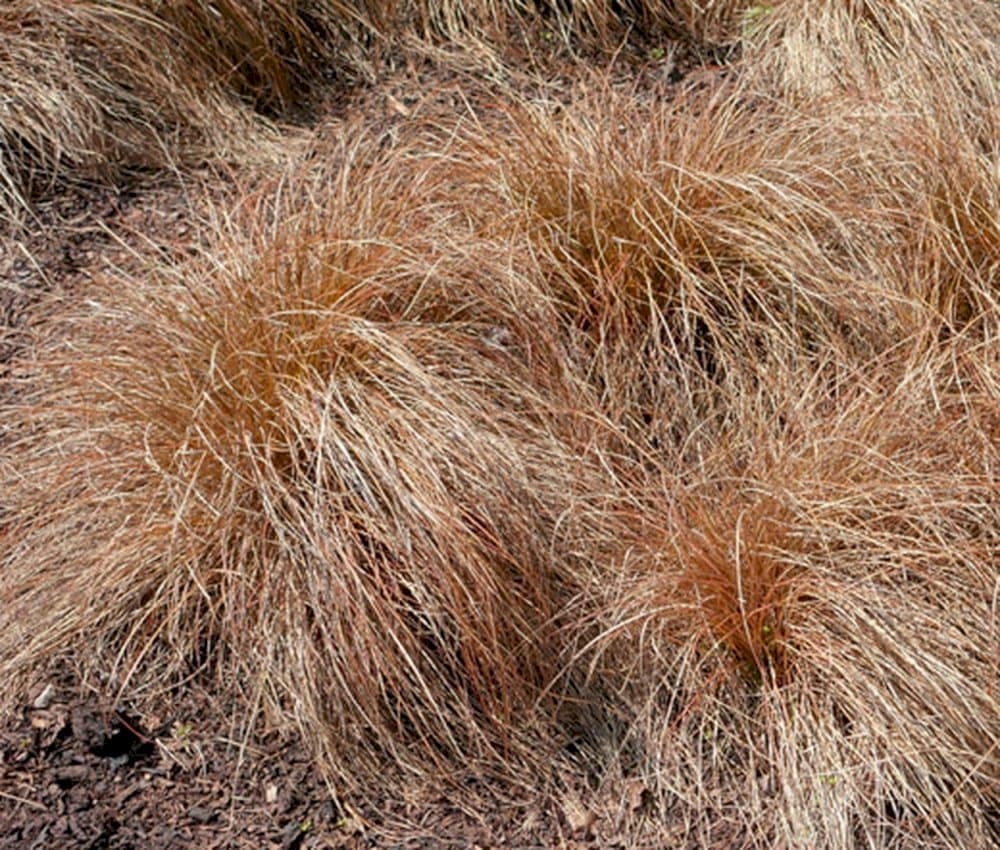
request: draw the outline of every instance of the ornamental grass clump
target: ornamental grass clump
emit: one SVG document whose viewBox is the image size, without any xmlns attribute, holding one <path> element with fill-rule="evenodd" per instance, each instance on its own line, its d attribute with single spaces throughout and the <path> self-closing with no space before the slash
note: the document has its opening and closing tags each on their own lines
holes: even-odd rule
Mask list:
<svg viewBox="0 0 1000 850">
<path fill-rule="evenodd" d="M 191 47 L 175 29 L 143 7 L 127 3 L 29 3 L 16 0 L 0 9 L 0 215 L 20 221 L 34 200 L 60 185 L 118 179 L 126 170 L 165 169 L 179 162 L 195 162 L 210 156 L 266 158 L 273 153 L 267 135 L 191 55 Z"/>
<path fill-rule="evenodd" d="M 52 658 L 70 651 L 117 695 L 158 700 L 197 680 L 264 729 L 296 728 L 337 790 L 370 800 L 400 777 L 477 779 L 487 791 L 544 798 L 560 785 L 622 783 L 626 844 L 811 848 L 992 848 L 1000 840 L 997 556 L 1000 546 L 1000 232 L 994 22 L 984 3 L 914 3 L 816 3 L 833 42 L 804 20 L 807 4 L 672 4 L 665 22 L 704 11 L 702 40 L 742 46 L 745 59 L 726 74 L 695 74 L 688 85 L 623 87 L 591 74 L 565 103 L 530 101 L 496 84 L 460 118 L 401 122 L 380 136 L 332 121 L 291 172 L 216 210 L 202 254 L 173 266 L 138 251 L 122 270 L 89 280 L 65 300 L 43 298 L 0 385 L 0 673 L 16 687 Z M 243 4 L 143 6 L 102 65 L 82 39 L 110 14 L 111 4 L 73 4 L 60 56 L 82 56 L 60 79 L 57 59 L 39 64 L 55 92 L 40 120 L 5 112 L 3 178 L 15 203 L 21 161 L 39 181 L 116 162 L 153 164 L 198 147 L 204 115 L 220 115 L 219 136 L 292 106 L 306 76 L 350 58 L 322 38 L 457 53 L 472 65 L 498 59 L 506 32 L 531 21 L 609 39 L 629 16 L 646 27 L 648 4 L 403 3 Z M 147 60 L 138 31 L 179 38 L 158 75 L 121 90 L 107 69 Z M 192 108 L 168 145 L 149 105 L 169 89 L 170 109 Z M 7 24 L 14 46 L 0 60 L 31 64 L 39 27 Z M 184 55 L 208 87 L 194 96 L 170 63 Z"/>
<path fill-rule="evenodd" d="M 358 58 L 352 42 L 363 37 L 364 17 L 354 8 L 357 4 L 335 0 L 281 0 L 264 3 L 241 0 L 225 0 L 166 3 L 141 0 L 136 5 L 166 24 L 171 46 L 211 81 L 266 112 L 279 113 L 301 102 L 321 81 L 349 68 L 349 58 Z"/>
<path fill-rule="evenodd" d="M 998 107 L 1000 95 L 995 70 L 1000 61 L 1000 9 L 991 0 L 959 0 L 945 4 L 931 0 L 893 0 L 884 3 L 865 0 L 822 0 L 818 2 L 781 2 L 751 5 L 743 22 L 742 51 L 750 73 L 760 72 L 764 80 L 789 97 L 801 101 L 838 91 L 866 97 L 871 91 L 900 105 L 918 106 L 932 101 L 940 112 L 954 110 L 970 116 Z"/>
<path fill-rule="evenodd" d="M 914 305 L 884 268 L 883 255 L 869 246 L 895 228 L 894 212 L 870 203 L 870 179 L 880 163 L 855 141 L 861 128 L 851 116 L 843 118 L 841 136 L 832 138 L 828 122 L 803 116 L 733 85 L 687 92 L 665 102 L 620 92 L 600 91 L 564 110 L 529 105 L 511 110 L 509 133 L 471 133 L 468 180 L 481 188 L 482 230 L 512 245 L 537 266 L 542 285 L 556 303 L 607 414 L 636 440 L 666 445 L 722 409 L 713 398 L 755 394 L 775 369 L 802 368 L 832 353 L 857 363 L 912 333 Z M 673 420 L 657 413 L 670 408 Z"/>
<path fill-rule="evenodd" d="M 895 153 L 895 161 L 884 170 L 880 188 L 886 205 L 895 207 L 898 220 L 893 256 L 900 285 L 935 314 L 944 333 L 962 333 L 967 327 L 993 323 L 995 332 L 1000 274 L 1000 108 L 995 112 L 985 135 L 979 138 L 953 115 L 927 107 L 901 119 L 887 135 L 886 143 Z"/>
<path fill-rule="evenodd" d="M 647 786 L 656 789 L 665 811 L 682 809 L 688 837 L 738 836 L 747 847 L 989 847 L 996 841 L 997 780 L 1000 775 L 995 553 L 1000 545 L 996 363 L 996 351 L 965 338 L 936 357 L 922 357 L 905 369 L 874 362 L 866 376 L 844 371 L 838 386 L 805 382 L 777 415 L 751 400 L 735 400 L 731 431 L 703 444 L 698 468 L 669 466 L 633 490 L 633 528 L 601 609 L 611 615 L 590 665 L 604 677 L 618 678 L 636 717 L 631 753 Z"/>
<path fill-rule="evenodd" d="M 899 102 L 920 103 L 927 85 L 936 85 L 944 98 L 936 103 L 940 110 L 997 103 L 996 65 L 1000 56 L 1000 11 L 992 0 L 959 0 L 947 3 L 923 0 L 713 0 L 705 2 L 677 1 L 661 14 L 704 46 L 715 49 L 724 48 L 738 61 L 736 67 L 783 94 L 800 101 L 836 92 L 865 95 L 874 90 Z"/>
<path fill-rule="evenodd" d="M 364 165 L 372 140 L 361 137 L 326 190 L 259 240 L 234 241 L 203 261 L 170 273 L 102 281 L 40 323 L 34 352 L 15 365 L 16 403 L 4 410 L 3 508 L 9 521 L 0 552 L 0 664 L 9 677 L 73 646 L 101 673 L 131 692 L 174 687 L 198 672 L 213 676 L 219 692 L 261 708 L 270 727 L 297 723 L 328 773 L 350 788 L 389 764 L 426 774 L 442 766 L 512 772 L 527 762 L 537 770 L 551 751 L 561 658 L 561 607 L 573 590 L 573 574 L 551 546 L 552 530 L 572 498 L 579 469 L 558 435 L 573 408 L 540 299 L 520 293 L 503 266 L 481 251 L 466 256 L 471 237 L 461 215 L 434 203 L 436 168 L 405 150 Z"/>
<path fill-rule="evenodd" d="M 456 42 L 490 52 L 510 46 L 531 52 L 531 41 L 560 42 L 569 48 L 585 44 L 610 52 L 619 49 L 632 31 L 650 34 L 675 29 L 674 17 L 658 3 L 640 0 L 623 4 L 606 0 L 578 0 L 568 3 L 557 0 L 398 0 L 391 3 L 362 1 L 357 4 L 379 32 L 412 44 L 415 37 L 425 44 Z"/>
</svg>

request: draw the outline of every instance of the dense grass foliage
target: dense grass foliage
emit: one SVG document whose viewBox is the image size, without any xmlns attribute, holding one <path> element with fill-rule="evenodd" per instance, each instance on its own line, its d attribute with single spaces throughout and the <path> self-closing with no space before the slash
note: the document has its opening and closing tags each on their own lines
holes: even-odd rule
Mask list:
<svg viewBox="0 0 1000 850">
<path fill-rule="evenodd" d="M 612 48 L 627 29 L 607 3 L 539 5 L 518 0 L 466 2 L 373 2 L 369 0 L 242 0 L 163 2 L 159 0 L 91 0 L 80 2 L 11 0 L 0 11 L 0 212 L 10 218 L 22 216 L 32 200 L 60 182 L 116 178 L 127 168 L 158 169 L 208 158 L 259 160 L 268 146 L 270 125 L 260 117 L 280 118 L 306 103 L 319 84 L 372 78 L 380 55 L 411 52 L 454 57 L 459 65 L 500 67 L 498 55 L 514 22 L 568 43 L 578 36 Z"/>
<path fill-rule="evenodd" d="M 3 612 L 3 655 L 28 660 L 84 633 L 107 650 L 106 661 L 127 674 L 141 668 L 179 682 L 204 664 L 264 692 L 274 714 L 292 710 L 304 720 L 353 782 L 362 753 L 420 744 L 425 758 L 472 759 L 479 749 L 515 745 L 539 695 L 559 672 L 560 600 L 572 594 L 575 578 L 550 550 L 549 533 L 572 500 L 574 457 L 557 437 L 562 419 L 572 433 L 570 387 L 559 385 L 563 357 L 535 328 L 551 323 L 522 293 L 501 287 L 505 269 L 463 255 L 461 220 L 425 200 L 433 182 L 381 160 L 368 167 L 346 165 L 340 191 L 298 216 L 258 252 L 246 243 L 230 246 L 226 264 L 141 281 L 107 280 L 57 318 L 59 333 L 24 366 L 20 402 L 7 419 L 10 457 L 4 506 L 16 517 L 4 573 L 14 591 Z M 53 614 L 44 630 L 31 612 L 39 606 Z"/>
<path fill-rule="evenodd" d="M 859 364 L 910 335 L 925 311 L 899 285 L 894 268 L 887 268 L 880 248 L 900 231 L 894 212 L 876 207 L 859 216 L 859 208 L 891 162 L 863 141 L 860 115 L 807 117 L 734 86 L 682 93 L 667 105 L 596 87 L 590 98 L 563 111 L 544 107 L 513 110 L 503 131 L 477 134 L 470 140 L 468 181 L 481 189 L 479 210 L 483 232 L 503 233 L 535 261 L 577 347 L 588 350 L 588 368 L 604 397 L 604 411 L 637 440 L 666 448 L 679 434 L 704 430 L 714 412 L 726 418 L 731 399 L 770 392 L 774 376 L 835 360 Z M 656 413 L 665 406 L 673 412 L 668 422 Z"/>
<path fill-rule="evenodd" d="M 844 373 L 835 384 L 805 376 L 777 415 L 754 399 L 740 401 L 728 433 L 706 445 L 702 462 L 679 469 L 672 463 L 629 492 L 637 529 L 600 616 L 609 618 L 601 639 L 610 654 L 599 669 L 616 672 L 633 694 L 637 739 L 647 761 L 647 783 L 661 790 L 665 805 L 679 788 L 694 789 L 682 805 L 708 835 L 732 794 L 772 794 L 768 803 L 745 807 L 745 829 L 757 846 L 916 846 L 915 837 L 933 835 L 933 846 L 989 846 L 996 840 L 989 820 L 996 774 L 996 552 L 998 519 L 995 472 L 997 458 L 996 351 L 962 343 L 901 373 L 873 365 L 865 374 Z"/>
<path fill-rule="evenodd" d="M 16 0 L 0 8 L 0 186 L 0 216 L 20 219 L 32 200 L 60 182 L 116 179 L 128 168 L 165 168 L 176 162 L 195 162 L 209 157 L 250 156 L 254 148 L 268 146 L 264 129 L 228 95 L 220 69 L 213 79 L 209 66 L 198 59 L 203 54 L 226 64 L 226 84 L 233 75 L 232 63 L 238 61 L 241 75 L 251 75 L 230 36 L 230 58 L 216 52 L 224 34 L 211 32 L 213 46 L 196 46 L 182 32 L 144 6 L 124 2 L 32 3 Z M 186 18 L 175 23 L 192 25 Z"/>
<path fill-rule="evenodd" d="M 777 83 L 793 96 L 812 96 L 840 88 L 863 94 L 876 88 L 898 102 L 921 104 L 932 94 L 938 107 L 966 109 L 973 112 L 997 107 L 995 66 L 1000 59 L 1000 13 L 994 4 L 965 0 L 942 4 L 929 0 L 890 0 L 886 3 L 863 0 L 823 0 L 819 2 L 785 2 L 761 5 L 752 22 L 744 25 L 745 50 L 774 76 Z"/>
<path fill-rule="evenodd" d="M 990 2 L 642 3 L 328 3 L 144 5 L 78 4 L 44 36 L 42 5 L 14 4 L 2 24 L 14 36 L 0 60 L 20 70 L 0 86 L 52 86 L 42 112 L 3 112 L 5 202 L 12 211 L 33 181 L 176 153 L 152 118 L 166 103 L 178 127 L 218 157 L 234 127 L 268 126 L 252 109 L 279 114 L 324 67 L 363 75 L 364 45 L 420 42 L 425 53 L 501 44 L 516 24 L 554 20 L 563 36 L 611 46 L 629 24 L 733 48 L 729 72 L 674 85 L 625 86 L 581 69 L 574 102 L 530 100 L 513 90 L 455 119 L 381 135 L 346 123 L 238 211 L 220 209 L 199 256 L 98 278 L 70 298 L 43 301 L 28 331 L 32 344 L 10 365 L 0 417 L 0 672 L 16 684 L 70 647 L 120 693 L 173 693 L 195 677 L 264 729 L 297 728 L 340 793 L 368 794 L 409 778 L 474 777 L 494 794 L 545 794 L 562 782 L 636 781 L 645 801 L 628 840 L 658 846 L 789 848 L 991 848 L 1000 840 L 1000 572 L 1000 170 L 997 7 Z M 165 59 L 146 89 L 122 87 L 113 69 L 143 59 L 144 41 L 115 54 L 122 32 L 164 32 L 199 75 L 195 88 Z"/>
</svg>

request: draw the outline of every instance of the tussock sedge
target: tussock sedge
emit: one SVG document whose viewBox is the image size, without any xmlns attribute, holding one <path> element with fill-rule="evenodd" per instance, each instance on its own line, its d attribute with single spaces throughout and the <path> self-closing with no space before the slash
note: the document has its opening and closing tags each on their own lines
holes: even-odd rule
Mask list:
<svg viewBox="0 0 1000 850">
<path fill-rule="evenodd" d="M 769 4 L 598 4 L 277 4 L 253 17 L 244 3 L 147 7 L 113 19 L 201 44 L 199 103 L 251 122 L 250 107 L 280 113 L 306 78 L 347 43 L 468 33 L 485 44 L 534 13 L 611 41 L 616 26 L 683 25 L 698 38 L 741 47 L 737 78 L 631 91 L 590 76 L 572 106 L 507 97 L 490 114 L 408 131 L 395 144 L 347 125 L 339 149 L 316 151 L 276 184 L 254 190 L 239 211 L 220 210 L 205 254 L 172 267 L 101 277 L 67 300 L 45 299 L 5 376 L 0 414 L 0 676 L 16 684 L 70 645 L 120 693 L 164 699 L 198 677 L 264 729 L 297 728 L 339 792 L 367 797 L 399 778 L 476 777 L 497 793 L 549 793 L 575 771 L 582 784 L 626 778 L 645 792 L 625 835 L 634 845 L 769 848 L 992 848 L 1000 841 L 1000 578 L 1000 229 L 995 7 L 986 3 L 830 2 Z M 25 191 L 17 156 L 49 180 L 67 162 L 92 168 L 163 138 L 147 106 L 166 91 L 181 114 L 194 102 L 165 58 L 154 98 L 118 111 L 144 92 L 118 88 L 100 33 L 113 4 L 73 4 L 57 42 L 20 18 L 0 63 L 69 49 L 72 73 L 49 71 L 47 113 L 3 113 L 5 199 Z M 21 16 L 51 14 L 47 4 L 13 4 Z"/>
<path fill-rule="evenodd" d="M 282 0 L 265 3 L 230 0 L 211 2 L 158 3 L 147 0 L 139 8 L 152 14 L 166 25 L 167 35 L 174 43 L 163 46 L 173 50 L 214 81 L 265 112 L 278 113 L 302 101 L 318 80 L 344 70 L 353 38 L 357 38 L 362 17 L 349 3 L 338 0 Z"/>
<path fill-rule="evenodd" d="M 266 3 L 232 0 L 165 3 L 148 0 L 96 0 L 77 2 L 11 0 L 0 11 L 0 213 L 9 218 L 21 217 L 33 199 L 59 182 L 117 178 L 125 168 L 157 169 L 211 157 L 247 161 L 267 150 L 270 125 L 252 110 L 277 119 L 308 99 L 318 80 L 371 78 L 378 51 L 416 47 L 439 57 L 446 55 L 432 45 L 451 41 L 494 67 L 510 21 L 540 15 L 545 8 L 522 2 L 364 2 L 360 0 L 287 0 Z M 581 4 L 572 12 L 549 8 L 566 40 L 575 31 L 605 29 L 613 14 L 601 4 Z"/>
<path fill-rule="evenodd" d="M 767 68 L 781 87 L 794 96 L 813 96 L 836 88 L 863 94 L 874 88 L 896 99 L 919 104 L 929 83 L 936 82 L 948 98 L 937 103 L 940 108 L 997 106 L 996 68 L 1000 55 L 1000 12 L 994 3 L 972 0 L 944 3 L 927 0 L 892 0 L 878 3 L 865 0 L 811 0 L 757 5 L 743 19 L 744 53 Z"/>
<path fill-rule="evenodd" d="M 259 153 L 269 148 L 265 131 L 206 74 L 180 42 L 181 34 L 137 4 L 104 2 L 80 3 L 47 2 L 29 3 L 16 0 L 0 8 L 0 214 L 15 221 L 22 218 L 31 201 L 59 183 L 118 178 L 124 169 L 161 168 L 211 157 L 249 156 L 248 144 Z"/>
<path fill-rule="evenodd" d="M 605 677 L 619 676 L 634 705 L 635 728 L 632 754 L 666 806 L 680 806 L 691 831 L 710 847 L 736 822 L 749 847 L 990 847 L 996 842 L 998 750 L 996 563 L 998 540 L 997 463 L 996 351 L 966 341 L 901 373 L 873 365 L 866 375 L 845 375 L 835 390 L 822 381 L 800 387 L 777 415 L 754 400 L 737 401 L 730 432 L 706 447 L 702 463 L 679 470 L 673 466 L 632 487 L 635 532 L 623 561 L 601 613 L 612 618 L 598 644 L 619 649 L 591 663 Z"/>
<path fill-rule="evenodd" d="M 829 117 L 813 120 L 733 86 L 678 95 L 668 104 L 595 87 L 591 96 L 565 110 L 544 105 L 511 109 L 507 132 L 470 133 L 468 182 L 481 188 L 478 208 L 484 232 L 502 233 L 523 252 L 523 264 L 535 263 L 604 405 L 603 412 L 637 440 L 667 447 L 683 433 L 701 429 L 715 398 L 766 392 L 775 368 L 806 368 L 833 352 L 854 363 L 901 341 L 924 321 L 921 310 L 869 242 L 898 235 L 894 209 L 858 210 L 886 163 L 859 142 L 862 117 L 849 115 L 834 124 L 840 133 L 831 137 Z M 665 406 L 674 412 L 670 421 L 655 412 Z"/>
<path fill-rule="evenodd" d="M 511 110 L 507 134 L 471 132 L 468 180 L 478 188 L 481 227 L 507 241 L 553 299 L 580 373 L 599 399 L 599 412 L 623 438 L 601 464 L 614 472 L 607 499 L 578 528 L 608 572 L 581 626 L 605 628 L 575 656 L 605 688 L 625 694 L 635 731 L 621 740 L 623 761 L 638 764 L 666 810 L 682 806 L 687 838 L 720 847 L 736 832 L 751 846 L 825 847 L 892 846 L 990 846 L 996 839 L 996 671 L 997 430 L 995 381 L 997 248 L 994 161 L 945 119 L 827 101 L 812 115 L 740 90 L 723 88 L 650 106 L 632 95 L 603 90 L 573 107 L 528 106 Z"/>
<path fill-rule="evenodd" d="M 677 1 L 659 13 L 670 18 L 699 42 L 741 55 L 750 74 L 761 72 L 770 85 L 794 98 L 809 98 L 839 90 L 867 96 L 874 88 L 894 98 L 919 104 L 926 85 L 937 83 L 948 96 L 937 107 L 996 105 L 996 66 L 1000 58 L 1000 10 L 990 0 L 960 0 L 944 3 L 927 0 L 775 0 L 769 3 L 752 0 L 708 0 L 704 2 Z"/>
<path fill-rule="evenodd" d="M 225 690 L 241 682 L 273 717 L 297 719 L 342 782 L 356 783 L 379 752 L 418 772 L 431 763 L 515 762 L 532 729 L 536 704 L 559 670 L 560 600 L 573 591 L 573 578 L 550 550 L 551 531 L 572 497 L 574 458 L 557 436 L 560 410 L 572 410 L 567 390 L 560 389 L 561 359 L 537 329 L 552 323 L 522 297 L 496 284 L 506 272 L 484 264 L 484 253 L 445 252 L 462 234 L 462 221 L 427 203 L 432 176 L 415 165 L 403 172 L 386 162 L 354 167 L 348 159 L 337 193 L 279 230 L 258 253 L 234 244 L 217 264 L 171 277 L 105 281 L 47 320 L 33 357 L 21 366 L 19 401 L 5 413 L 4 508 L 14 518 L 5 537 L 1 651 L 7 673 L 82 640 L 125 686 L 178 682 L 207 665 Z"/>
<path fill-rule="evenodd" d="M 889 143 L 899 159 L 886 170 L 885 202 L 895 204 L 902 225 L 894 240 L 897 275 L 903 286 L 944 321 L 948 333 L 973 325 L 992 324 L 995 333 L 1000 273 L 1000 117 L 998 110 L 986 125 L 991 128 L 979 139 L 968 125 L 945 112 L 936 114 L 928 106 L 900 121 L 890 133 Z"/>
</svg>

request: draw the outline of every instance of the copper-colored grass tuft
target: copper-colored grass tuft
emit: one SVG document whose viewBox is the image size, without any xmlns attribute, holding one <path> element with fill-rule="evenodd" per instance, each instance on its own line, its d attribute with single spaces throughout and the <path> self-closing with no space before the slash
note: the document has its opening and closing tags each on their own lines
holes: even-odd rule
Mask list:
<svg viewBox="0 0 1000 850">
<path fill-rule="evenodd" d="M 793 569 L 781 558 L 788 544 L 788 512 L 771 496 L 752 498 L 745 504 L 734 503 L 734 497 L 727 493 L 722 503 L 695 498 L 687 509 L 680 509 L 683 516 L 674 532 L 673 546 L 679 562 L 676 594 L 693 600 L 696 614 L 704 617 L 705 643 L 728 647 L 747 675 L 758 680 L 766 677 L 781 681 L 784 675 L 784 615 L 789 596 L 793 591 Z"/>
<path fill-rule="evenodd" d="M 676 28 L 673 16 L 662 8 L 662 4 L 639 0 L 623 3 L 606 0 L 576 0 L 568 3 L 561 0 L 394 0 L 388 3 L 364 0 L 358 4 L 383 33 L 406 39 L 415 35 L 426 41 L 456 41 L 471 44 L 473 40 L 486 50 L 502 47 L 507 42 L 514 22 L 520 26 L 519 38 L 528 42 L 540 36 L 543 40 L 557 39 L 567 45 L 589 43 L 609 51 L 619 48 L 632 29 L 650 33 Z"/>
<path fill-rule="evenodd" d="M 89 2 L 15 2 L 0 7 L 0 128 L 0 212 L 14 220 L 21 217 L 34 198 L 60 182 L 114 178 L 128 168 L 162 168 L 179 162 L 193 162 L 210 155 L 267 158 L 270 144 L 262 130 L 192 56 L 193 47 L 177 31 L 143 7 L 127 3 Z"/>
<path fill-rule="evenodd" d="M 828 355 L 861 360 L 907 336 L 914 326 L 911 298 L 885 269 L 881 252 L 870 248 L 873 240 L 895 224 L 894 211 L 870 203 L 870 182 L 878 164 L 857 141 L 860 126 L 845 117 L 834 136 L 826 119 L 814 120 L 755 97 L 738 87 L 724 86 L 714 91 L 682 93 L 667 103 L 600 89 L 565 111 L 533 106 L 511 112 L 509 133 L 472 134 L 468 181 L 480 189 L 481 229 L 518 247 L 526 266 L 534 264 L 576 341 L 611 418 L 640 439 L 670 440 L 701 422 L 712 394 L 753 394 L 778 363 L 805 363 Z M 652 433 L 649 422 L 671 425 L 655 411 L 669 405 L 676 419 L 673 435 Z"/>
<path fill-rule="evenodd" d="M 874 89 L 898 104 L 920 105 L 927 98 L 929 86 L 937 88 L 936 108 L 976 114 L 986 106 L 997 107 L 999 94 L 995 69 L 1000 62 L 1000 9 L 990 0 L 959 0 L 943 3 L 932 0 L 877 0 L 826 0 L 803 2 L 789 1 L 757 5 L 751 18 L 743 26 L 743 53 L 748 62 L 764 72 L 765 77 L 793 98 L 801 99 L 835 91 L 866 93 Z"/>
<path fill-rule="evenodd" d="M 896 241 L 900 280 L 911 293 L 932 310 L 952 333 L 971 325 L 996 320 L 1000 271 L 1000 109 L 982 126 L 983 134 L 979 138 L 973 126 L 944 111 L 926 107 L 913 116 L 902 120 L 886 140 L 898 153 L 898 162 L 888 172 L 883 189 L 886 204 L 896 204 L 902 226 Z"/>
<path fill-rule="evenodd" d="M 556 435 L 571 399 L 560 387 L 561 368 L 535 307 L 545 300 L 521 297 L 505 268 L 478 251 L 465 259 L 471 235 L 461 218 L 431 205 L 433 169 L 399 151 L 397 160 L 358 164 L 369 140 L 361 138 L 325 202 L 283 224 L 264 244 L 234 242 L 210 262 L 143 279 L 104 281 L 39 328 L 35 354 L 15 366 L 21 384 L 17 404 L 3 412 L 8 441 L 3 462 L 3 507 L 13 519 L 0 551 L 0 657 L 5 678 L 72 646 L 124 689 L 167 688 L 204 669 L 215 675 L 220 691 L 261 706 L 270 724 L 298 723 L 328 771 L 348 786 L 360 782 L 388 760 L 424 774 L 438 765 L 512 771 L 526 760 L 538 768 L 550 748 L 554 728 L 536 704 L 546 692 L 558 695 L 560 610 L 575 580 L 551 546 L 552 530 L 570 502 L 579 471 Z"/>
<path fill-rule="evenodd" d="M 268 111 L 278 111 L 301 101 L 323 76 L 345 68 L 350 41 L 359 35 L 366 20 L 355 7 L 359 4 L 338 0 L 286 0 L 264 3 L 229 0 L 211 3 L 190 0 L 182 3 L 139 3 L 171 27 L 179 52 L 215 82 Z"/>
<path fill-rule="evenodd" d="M 729 433 L 701 440 L 703 461 L 696 469 L 669 467 L 632 490 L 634 520 L 624 559 L 606 584 L 608 620 L 593 669 L 619 680 L 636 716 L 635 746 L 644 752 L 643 777 L 667 801 L 684 808 L 691 836 L 707 835 L 737 799 L 744 800 L 738 831 L 748 846 L 849 848 L 864 840 L 872 846 L 990 847 L 1000 778 L 996 553 L 1000 544 L 997 419 L 996 350 L 964 337 L 946 352 L 903 367 L 895 358 L 871 364 L 866 374 L 843 372 L 835 390 L 824 381 L 801 386 L 776 416 L 749 399 L 737 400 Z"/>
</svg>

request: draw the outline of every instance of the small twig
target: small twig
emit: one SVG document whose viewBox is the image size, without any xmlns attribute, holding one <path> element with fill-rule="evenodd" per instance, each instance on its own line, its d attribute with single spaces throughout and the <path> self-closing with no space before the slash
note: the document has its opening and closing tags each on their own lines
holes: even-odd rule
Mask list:
<svg viewBox="0 0 1000 850">
<path fill-rule="evenodd" d="M 6 798 L 16 802 L 22 803 L 37 810 L 44 811 L 48 811 L 48 809 L 45 805 L 29 799 L 21 797 L 2 791 L 0 791 L 0 797 Z"/>
</svg>

